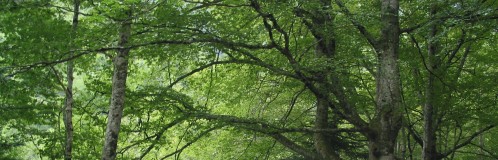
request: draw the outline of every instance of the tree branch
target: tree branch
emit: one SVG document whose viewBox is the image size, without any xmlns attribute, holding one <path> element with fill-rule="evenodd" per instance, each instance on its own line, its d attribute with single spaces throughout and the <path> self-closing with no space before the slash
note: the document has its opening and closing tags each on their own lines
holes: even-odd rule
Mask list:
<svg viewBox="0 0 498 160">
<path fill-rule="evenodd" d="M 454 148 L 447 151 L 439 155 L 438 154 L 438 159 L 442 159 L 453 153 L 459 149 L 471 143 L 473 139 L 480 135 L 481 134 L 495 127 L 495 125 L 490 125 L 474 133 L 464 141 L 454 147 Z"/>
<path fill-rule="evenodd" d="M 453 59 L 458 52 L 461 48 L 465 41 L 466 31 L 462 29 L 462 34 L 455 49 L 453 49 L 449 55 L 447 62 L 448 67 L 451 63 Z"/>
<path fill-rule="evenodd" d="M 163 160 L 169 157 L 181 152 L 189 146 L 196 142 L 197 141 L 201 138 L 208 134 L 210 132 L 217 129 L 222 128 L 219 126 L 215 127 L 214 127 L 204 131 L 201 133 L 191 141 L 187 143 L 179 149 L 174 152 L 171 153 L 161 158 L 161 160 Z M 140 157 L 141 160 L 144 157 Z"/>
<path fill-rule="evenodd" d="M 196 113 L 191 113 L 191 116 L 201 119 L 211 120 L 218 121 L 227 125 L 234 126 L 249 130 L 266 134 L 289 133 L 293 132 L 310 133 L 328 133 L 351 132 L 358 132 L 362 130 L 354 128 L 342 128 L 326 129 L 304 128 L 282 128 L 272 124 L 258 120 L 254 119 L 246 119 L 234 116 L 224 115 L 217 115 L 206 113 L 198 112 Z"/>
<path fill-rule="evenodd" d="M 280 143 L 284 146 L 297 153 L 303 156 L 307 159 L 309 159 L 313 160 L 318 159 L 319 155 L 316 153 L 310 151 L 292 141 L 286 137 L 280 134 L 267 134 L 270 136 Z"/>
<path fill-rule="evenodd" d="M 354 19 L 352 14 L 349 10 L 344 4 L 341 0 L 335 0 L 336 4 L 340 7 L 342 11 L 351 22 L 360 32 L 367 40 L 372 47 L 377 48 L 377 41 L 371 33 L 359 22 Z"/>
<path fill-rule="evenodd" d="M 179 123 L 187 119 L 187 117 L 185 116 L 174 120 L 161 128 L 161 130 L 154 135 L 152 136 L 156 138 L 154 140 L 149 146 L 146 150 L 142 153 L 138 159 L 143 159 L 153 148 L 158 142 L 164 133 L 166 131 L 170 128 Z"/>
</svg>

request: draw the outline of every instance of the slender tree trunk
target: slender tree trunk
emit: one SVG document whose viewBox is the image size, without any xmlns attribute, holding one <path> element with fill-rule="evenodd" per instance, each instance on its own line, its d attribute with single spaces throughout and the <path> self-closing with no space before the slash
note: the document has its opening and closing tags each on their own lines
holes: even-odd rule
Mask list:
<svg viewBox="0 0 498 160">
<path fill-rule="evenodd" d="M 382 23 L 381 38 L 375 48 L 378 55 L 378 68 L 376 80 L 377 89 L 376 90 L 376 114 L 370 124 L 370 127 L 373 132 L 368 134 L 367 137 L 369 141 L 369 160 L 392 160 L 396 159 L 394 151 L 397 135 L 402 125 L 401 121 L 402 117 L 400 81 L 400 77 L 398 65 L 399 35 L 399 20 L 398 18 L 399 4 L 398 0 L 381 0 L 381 19 Z"/>
<path fill-rule="evenodd" d="M 314 144 L 315 148 L 318 152 L 322 159 L 331 160 L 339 160 L 340 156 L 333 147 L 332 140 L 333 137 L 328 134 L 319 132 L 314 134 Z M 329 111 L 330 105 L 326 99 L 327 97 L 318 97 L 317 100 L 315 120 L 315 129 L 325 129 L 329 128 L 334 124 L 329 124 L 330 119 L 328 111 Z M 318 44 L 316 51 L 315 51 L 318 57 L 331 59 L 335 54 L 335 39 L 331 36 L 324 36 L 320 38 L 317 38 Z M 331 24 L 334 21 L 330 18 L 334 16 L 327 15 L 321 18 L 317 23 L 319 26 L 325 28 L 325 27 L 332 28 Z M 333 69 L 327 69 L 324 73 L 318 76 L 323 81 L 328 81 L 332 76 Z M 324 85 L 318 85 L 318 86 L 326 96 L 329 94 L 328 88 Z M 330 29 L 330 32 L 325 34 L 329 34 L 333 35 L 332 29 Z"/>
<path fill-rule="evenodd" d="M 436 27 L 436 23 L 433 23 L 430 28 L 429 34 L 428 45 L 428 57 L 426 66 L 428 70 L 428 80 L 426 88 L 425 97 L 425 103 L 423 109 L 423 114 L 424 126 L 422 159 L 427 160 L 433 160 L 437 158 L 436 137 L 436 128 L 435 115 L 436 113 L 434 109 L 434 102 L 436 98 L 435 91 L 435 78 L 437 70 L 436 53 L 436 39 L 435 41 L 437 31 Z M 431 16 L 434 16 L 436 12 L 436 8 L 434 6 L 431 10 Z"/>
<path fill-rule="evenodd" d="M 74 65 L 72 60 L 67 61 L 67 86 L 65 94 L 66 98 L 65 102 L 64 117 L 64 123 L 66 131 L 66 138 L 64 155 L 64 159 L 67 160 L 71 160 L 72 158 L 73 135 L 73 124 L 72 119 L 73 101 L 74 103 L 73 94 L 73 69 Z M 74 39 L 76 38 L 77 32 L 79 9 L 80 1 L 78 0 L 74 0 L 74 8 L 72 26 L 72 39 L 73 43 L 72 47 L 74 47 Z M 70 52 L 70 56 L 71 56 L 75 53 Z"/>
<path fill-rule="evenodd" d="M 336 160 L 341 159 L 339 155 L 333 147 L 334 144 L 330 144 L 333 142 L 331 138 L 336 135 L 332 135 L 320 132 L 318 132 L 313 134 L 314 140 L 314 144 L 315 148 L 321 157 L 322 159 L 331 160 Z M 329 97 L 323 97 L 317 96 L 316 112 L 315 119 L 315 129 L 324 129 L 331 128 L 335 124 L 330 124 L 329 109 L 330 105 L 326 98 Z M 318 57 L 331 59 L 335 54 L 335 40 L 329 37 L 318 40 L 319 42 L 317 47 L 315 51 Z M 333 69 L 329 68 L 323 72 L 318 75 L 319 79 L 324 82 L 332 79 L 332 75 Z M 330 94 L 326 85 L 317 85 L 318 88 L 326 95 Z"/>
<path fill-rule="evenodd" d="M 128 18 L 122 22 L 121 27 L 119 32 L 120 38 L 118 45 L 123 49 L 119 49 L 117 54 L 113 60 L 114 67 L 112 83 L 112 91 L 110 109 L 108 115 L 108 120 L 107 127 L 105 135 L 105 142 L 103 150 L 102 159 L 105 160 L 113 160 L 116 158 L 116 154 L 118 139 L 123 112 L 125 100 L 125 95 L 126 83 L 128 67 L 128 54 L 131 49 L 124 48 L 128 42 L 131 34 L 131 11 L 128 11 Z"/>
<path fill-rule="evenodd" d="M 322 159 L 331 160 L 339 160 L 340 158 L 339 156 L 331 146 L 331 137 L 325 133 L 317 132 L 318 133 L 314 133 L 314 143 L 315 147 Z M 329 121 L 328 115 L 328 111 L 329 105 L 326 100 L 320 99 L 320 97 L 317 101 L 317 107 L 315 119 L 315 128 L 318 129 L 324 129 L 329 128 L 328 119 Z"/>
<path fill-rule="evenodd" d="M 335 15 L 330 13 L 331 5 L 331 1 L 325 0 L 320 0 L 321 6 L 316 8 L 316 12 L 320 14 L 298 14 L 298 16 L 309 18 L 311 21 L 304 22 L 315 38 L 317 42 L 315 53 L 318 58 L 332 59 L 336 53 L 336 44 L 334 36 L 333 27 L 334 19 Z M 333 68 L 327 67 L 328 68 L 316 75 L 319 79 L 320 83 L 316 86 L 324 95 L 317 95 L 315 122 L 314 126 L 317 130 L 330 128 L 335 124 L 330 124 L 329 110 L 330 106 L 329 102 L 327 99 L 330 92 L 328 86 L 324 84 L 331 80 Z M 333 139 L 335 135 L 326 134 L 326 133 L 317 132 L 313 134 L 314 142 L 314 146 L 320 157 L 320 159 L 333 160 L 339 160 L 340 157 L 333 145 Z"/>
</svg>

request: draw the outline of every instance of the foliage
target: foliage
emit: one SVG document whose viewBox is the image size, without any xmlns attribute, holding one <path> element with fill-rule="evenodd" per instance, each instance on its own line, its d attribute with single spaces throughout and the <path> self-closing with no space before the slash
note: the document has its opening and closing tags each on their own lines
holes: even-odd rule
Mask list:
<svg viewBox="0 0 498 160">
<path fill-rule="evenodd" d="M 307 159 L 293 145 L 315 155 L 316 133 L 326 133 L 329 138 L 327 142 L 342 159 L 367 159 L 369 139 L 364 130 L 345 116 L 348 112 L 337 106 L 346 98 L 361 120 L 371 124 L 378 113 L 375 100 L 379 65 L 377 50 L 368 37 L 380 37 L 383 25 L 379 1 L 326 1 L 282 0 L 256 1 L 216 0 L 212 1 L 170 0 L 149 1 L 125 0 L 82 1 L 77 35 L 71 33 L 72 0 L 44 0 L 36 1 L 1 1 L 0 17 L 0 159 L 62 159 L 64 148 L 64 125 L 62 119 L 64 97 L 66 61 L 72 60 L 75 64 L 74 103 L 74 159 L 100 159 L 102 150 L 112 85 L 113 60 L 119 48 L 119 26 L 127 18 L 123 11 L 132 7 L 132 36 L 124 48 L 131 48 L 126 93 L 126 100 L 117 153 L 119 159 Z M 399 65 L 402 88 L 403 127 L 397 136 L 396 156 L 405 159 L 420 159 L 424 126 L 423 117 L 429 77 L 436 77 L 433 96 L 437 123 L 436 133 L 438 153 L 449 159 L 498 159 L 496 123 L 498 61 L 496 20 L 498 3 L 490 1 L 400 1 Z M 327 128 L 315 128 L 319 94 L 309 86 L 314 86 L 330 100 Z M 317 54 L 321 43 L 327 40 L 334 40 L 335 56 L 321 56 Z M 430 58 L 428 47 L 437 43 L 436 56 Z M 435 15 L 428 14 L 434 6 L 438 7 Z M 431 26 L 435 26 L 437 32 L 431 37 Z M 343 91 L 343 97 L 338 96 L 334 89 Z M 434 63 L 427 63 L 434 57 Z"/>
</svg>

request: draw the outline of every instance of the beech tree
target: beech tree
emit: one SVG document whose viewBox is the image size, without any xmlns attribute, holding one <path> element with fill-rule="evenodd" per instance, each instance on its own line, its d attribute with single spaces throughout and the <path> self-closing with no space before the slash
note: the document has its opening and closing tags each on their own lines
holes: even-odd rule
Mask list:
<svg viewBox="0 0 498 160">
<path fill-rule="evenodd" d="M 41 1 L 8 1 L 1 7 L 0 22 L 0 99 L 1 149 L 6 151 L 0 158 L 43 159 L 288 159 L 497 159 L 496 134 L 497 76 L 496 35 L 497 3 L 490 1 L 416 1 L 381 0 L 377 1 L 307 0 L 271 1 L 253 0 L 238 1 L 230 0 L 199 1 L 195 0 L 146 1 L 134 0 L 116 1 L 112 0 L 92 1 L 45 0 Z"/>
</svg>

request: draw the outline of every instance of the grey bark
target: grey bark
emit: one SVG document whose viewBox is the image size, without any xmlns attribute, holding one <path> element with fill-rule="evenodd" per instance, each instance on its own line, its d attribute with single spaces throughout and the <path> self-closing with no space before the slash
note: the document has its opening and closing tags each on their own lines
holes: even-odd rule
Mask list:
<svg viewBox="0 0 498 160">
<path fill-rule="evenodd" d="M 109 111 L 108 116 L 108 121 L 106 130 L 105 135 L 105 141 L 102 156 L 102 160 L 112 160 L 116 158 L 116 153 L 121 121 L 122 116 L 125 103 L 125 95 L 126 83 L 128 68 L 128 56 L 130 49 L 128 48 L 124 48 L 128 42 L 131 34 L 131 10 L 127 11 L 128 18 L 122 22 L 121 27 L 119 32 L 120 36 L 119 42 L 118 44 L 121 49 L 119 49 L 117 55 L 113 59 L 114 69 L 113 73 L 111 102 Z"/>
<path fill-rule="evenodd" d="M 66 137 L 64 155 L 64 159 L 66 160 L 70 160 L 72 159 L 73 137 L 73 129 L 74 131 L 72 119 L 73 101 L 74 103 L 73 94 L 73 71 L 74 65 L 72 60 L 67 61 L 67 84 L 66 89 L 65 96 L 64 122 L 66 133 Z M 73 44 L 77 34 L 79 10 L 80 1 L 78 0 L 74 0 L 73 16 L 72 25 L 72 38 Z M 72 57 L 74 53 L 71 52 L 70 55 Z"/>
<path fill-rule="evenodd" d="M 402 125 L 401 121 L 402 117 L 400 81 L 400 77 L 398 65 L 399 39 L 399 20 L 398 18 L 399 4 L 398 0 L 381 0 L 381 21 L 382 25 L 381 34 L 381 38 L 375 46 L 376 51 L 378 55 L 378 64 L 376 80 L 377 89 L 376 90 L 376 113 L 377 113 L 370 123 L 370 129 L 372 130 L 367 136 L 369 143 L 369 160 L 392 160 L 396 159 L 394 152 L 394 150 L 398 133 Z"/>
<path fill-rule="evenodd" d="M 426 66 L 428 71 L 428 79 L 425 94 L 425 103 L 423 109 L 424 131 L 423 140 L 422 159 L 427 160 L 433 160 L 437 158 L 436 137 L 436 130 L 435 115 L 437 114 L 434 108 L 435 96 L 435 78 L 438 67 L 437 68 L 436 55 L 437 53 L 436 48 L 437 44 L 435 39 L 437 31 L 436 25 L 435 23 L 430 26 L 428 45 L 428 57 Z M 433 7 L 430 14 L 433 16 L 436 14 L 436 9 Z"/>
</svg>

